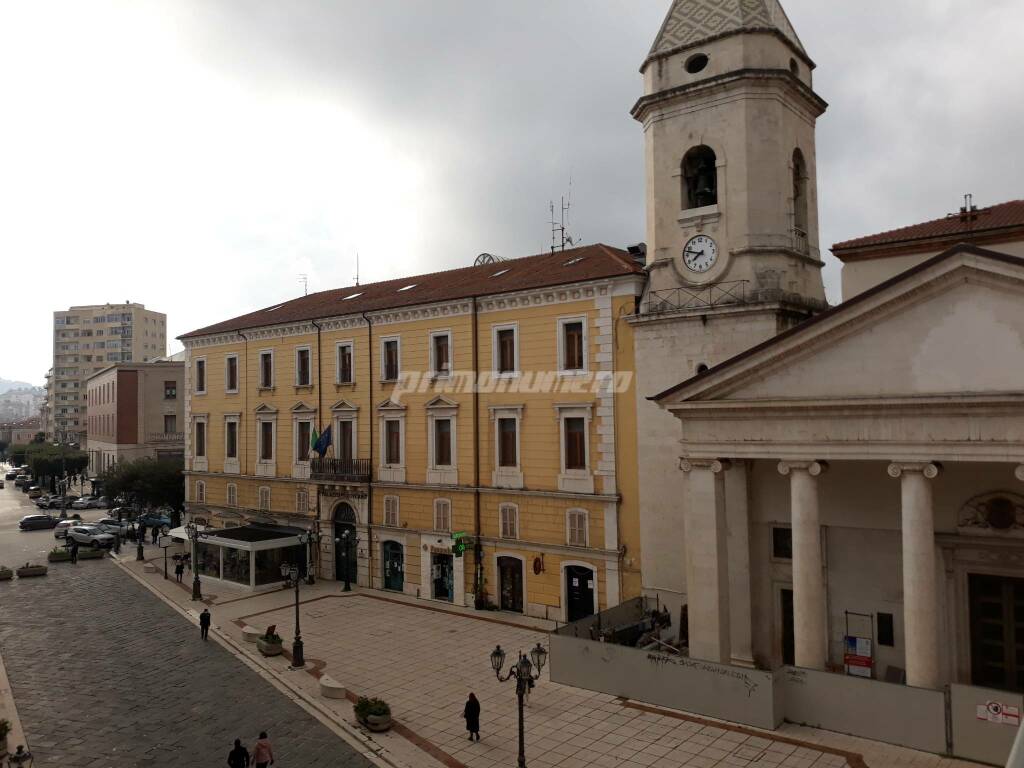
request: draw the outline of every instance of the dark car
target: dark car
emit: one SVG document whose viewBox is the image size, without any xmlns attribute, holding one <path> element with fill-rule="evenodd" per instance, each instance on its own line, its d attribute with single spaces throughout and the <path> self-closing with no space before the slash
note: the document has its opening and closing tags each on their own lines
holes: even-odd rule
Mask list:
<svg viewBox="0 0 1024 768">
<path fill-rule="evenodd" d="M 32 530 L 51 529 L 55 527 L 60 519 L 47 515 L 37 515 L 28 515 L 22 518 L 19 522 L 19 528 L 22 530 Z"/>
<path fill-rule="evenodd" d="M 148 528 L 167 526 L 171 526 L 171 520 L 168 516 L 155 512 L 144 512 L 135 521 L 137 524 L 144 525 Z"/>
<path fill-rule="evenodd" d="M 9 481 L 17 479 L 17 471 L 9 471 L 5 473 L 5 477 L 4 479 Z"/>
</svg>

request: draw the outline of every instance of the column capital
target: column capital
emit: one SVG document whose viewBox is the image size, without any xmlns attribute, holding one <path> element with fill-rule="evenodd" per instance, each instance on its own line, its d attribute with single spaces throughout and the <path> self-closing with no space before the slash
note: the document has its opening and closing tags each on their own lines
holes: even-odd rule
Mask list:
<svg viewBox="0 0 1024 768">
<path fill-rule="evenodd" d="M 729 469 L 731 465 L 729 460 L 725 459 L 699 459 L 684 457 L 680 457 L 678 466 L 681 471 L 688 473 L 696 469 L 708 469 L 716 474 L 720 473 L 725 470 Z"/>
<path fill-rule="evenodd" d="M 889 464 L 887 471 L 892 478 L 899 478 L 905 473 L 921 473 L 926 479 L 935 479 L 939 474 L 942 466 L 936 462 L 893 462 Z"/>
<path fill-rule="evenodd" d="M 1016 467 L 1014 471 L 1015 477 L 1020 481 L 1024 482 L 1024 463 Z"/>
<path fill-rule="evenodd" d="M 829 469 L 826 461 L 809 460 L 807 461 L 780 461 L 778 465 L 778 472 L 783 475 L 789 475 L 793 470 L 801 471 L 805 471 L 814 478 Z"/>
</svg>

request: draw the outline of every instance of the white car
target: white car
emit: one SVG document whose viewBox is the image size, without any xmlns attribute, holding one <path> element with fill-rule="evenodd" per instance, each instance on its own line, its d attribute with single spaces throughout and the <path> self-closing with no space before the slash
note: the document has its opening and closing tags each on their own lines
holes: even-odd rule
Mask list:
<svg viewBox="0 0 1024 768">
<path fill-rule="evenodd" d="M 89 509 L 97 507 L 96 500 L 93 496 L 87 495 L 81 497 L 70 505 L 74 509 Z"/>
<path fill-rule="evenodd" d="M 122 539 L 126 538 L 128 529 L 128 522 L 119 521 L 115 518 L 104 518 L 88 523 L 88 525 L 96 527 L 108 534 L 115 535 L 120 535 Z"/>
<path fill-rule="evenodd" d="M 113 545 L 114 541 L 114 536 L 93 525 L 77 525 L 68 528 L 67 536 L 80 544 L 85 544 L 94 547 L 109 547 Z"/>
<path fill-rule="evenodd" d="M 72 526 L 81 526 L 83 521 L 75 519 L 64 519 L 57 523 L 57 524 L 54 528 L 54 537 L 57 539 L 62 539 L 67 537 L 68 529 Z"/>
</svg>

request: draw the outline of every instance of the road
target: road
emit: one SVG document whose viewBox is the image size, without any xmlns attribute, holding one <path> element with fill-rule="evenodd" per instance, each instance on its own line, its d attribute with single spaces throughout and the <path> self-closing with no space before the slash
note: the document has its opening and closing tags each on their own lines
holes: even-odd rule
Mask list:
<svg viewBox="0 0 1024 768">
<path fill-rule="evenodd" d="M 200 641 L 198 629 L 108 560 L 53 564 L 47 577 L 0 583 L 0 652 L 7 669 L 18 710 L 37 766 L 108 768 L 149 768 L 224 765 L 234 738 L 240 738 L 251 747 L 261 729 L 269 731 L 278 765 L 311 768 L 369 768 L 372 763 L 217 643 Z M 53 545 L 52 531 L 19 532 L 16 521 L 35 510 L 13 485 L 0 491 L 0 562 L 45 561 L 45 554 Z"/>
</svg>

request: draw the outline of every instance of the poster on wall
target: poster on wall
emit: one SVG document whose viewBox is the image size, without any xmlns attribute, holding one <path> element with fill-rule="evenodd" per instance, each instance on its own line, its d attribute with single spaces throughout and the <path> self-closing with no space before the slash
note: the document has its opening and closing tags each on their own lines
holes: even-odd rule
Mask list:
<svg viewBox="0 0 1024 768">
<path fill-rule="evenodd" d="M 1006 705 L 996 701 L 989 701 L 982 705 L 977 705 L 976 719 L 999 724 L 1015 726 L 1020 726 L 1020 715 L 1019 708 Z"/>
<path fill-rule="evenodd" d="M 870 638 L 847 635 L 845 640 L 844 664 L 847 675 L 871 678 L 873 666 L 872 649 L 872 642 Z"/>
</svg>

